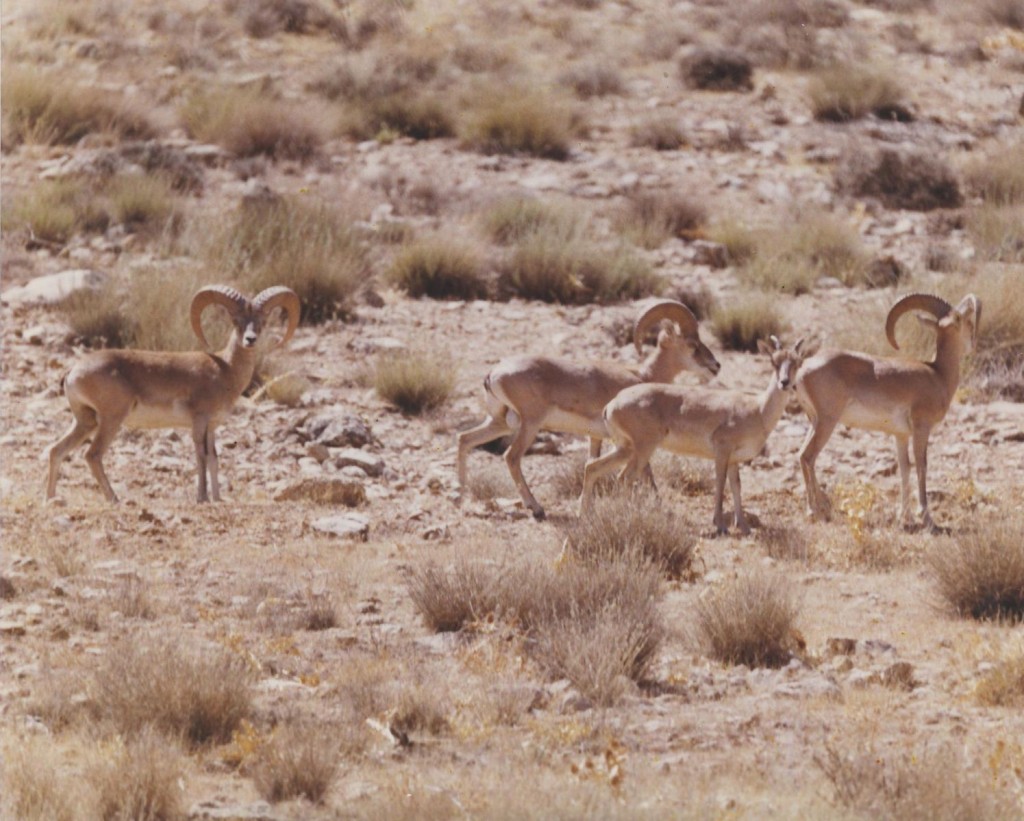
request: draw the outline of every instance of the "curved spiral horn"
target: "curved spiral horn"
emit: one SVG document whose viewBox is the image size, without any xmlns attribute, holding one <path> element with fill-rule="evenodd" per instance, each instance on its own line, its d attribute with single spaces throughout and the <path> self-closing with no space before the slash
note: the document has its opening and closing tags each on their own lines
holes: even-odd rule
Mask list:
<svg viewBox="0 0 1024 821">
<path fill-rule="evenodd" d="M 899 349 L 894 333 L 897 322 L 902 315 L 912 310 L 922 310 L 933 315 L 937 319 L 941 319 L 954 309 L 944 300 L 934 295 L 919 293 L 914 293 L 906 296 L 897 301 L 890 310 L 886 320 L 886 336 L 891 346 L 895 349 Z"/>
<path fill-rule="evenodd" d="M 637 352 L 642 354 L 642 341 L 650 327 L 663 320 L 667 319 L 677 323 L 683 335 L 696 335 L 698 331 L 698 321 L 690 309 L 682 303 L 674 300 L 661 300 L 648 307 L 637 319 L 634 326 L 633 339 Z"/>
<path fill-rule="evenodd" d="M 300 319 L 301 307 L 299 298 L 293 290 L 284 286 L 273 286 L 262 291 L 253 299 L 253 307 L 263 312 L 266 317 L 277 307 L 281 307 L 287 314 L 287 326 L 284 335 L 276 347 L 280 347 L 286 344 L 292 337 L 298 325 Z"/>
<path fill-rule="evenodd" d="M 220 285 L 212 285 L 201 288 L 194 296 L 191 304 L 190 313 L 191 324 L 194 332 L 202 344 L 207 349 L 211 347 L 205 337 L 201 323 L 201 318 L 204 310 L 212 304 L 220 304 L 234 317 L 247 306 L 247 299 L 238 291 L 230 286 Z"/>
</svg>

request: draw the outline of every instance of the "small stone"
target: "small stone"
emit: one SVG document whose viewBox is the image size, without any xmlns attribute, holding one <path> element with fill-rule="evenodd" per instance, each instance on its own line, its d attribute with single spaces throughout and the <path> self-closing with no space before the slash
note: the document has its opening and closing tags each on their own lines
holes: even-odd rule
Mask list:
<svg viewBox="0 0 1024 821">
<path fill-rule="evenodd" d="M 354 448 L 347 448 L 333 456 L 332 462 L 336 468 L 341 469 L 348 467 L 357 467 L 369 477 L 378 477 L 383 474 L 385 467 L 384 461 L 380 458 Z"/>
<path fill-rule="evenodd" d="M 840 655 L 845 656 L 849 656 L 855 653 L 858 640 L 850 638 L 828 638 L 826 646 L 826 651 L 829 656 L 835 656 Z"/>
<path fill-rule="evenodd" d="M 893 689 L 899 689 L 908 691 L 914 689 L 917 683 L 914 678 L 913 666 L 908 662 L 896 662 L 885 669 L 882 674 L 881 679 L 882 684 Z"/>
<path fill-rule="evenodd" d="M 369 530 L 369 518 L 356 514 L 349 513 L 317 519 L 312 524 L 314 530 L 343 538 L 349 538 L 364 541 L 368 538 Z"/>
</svg>

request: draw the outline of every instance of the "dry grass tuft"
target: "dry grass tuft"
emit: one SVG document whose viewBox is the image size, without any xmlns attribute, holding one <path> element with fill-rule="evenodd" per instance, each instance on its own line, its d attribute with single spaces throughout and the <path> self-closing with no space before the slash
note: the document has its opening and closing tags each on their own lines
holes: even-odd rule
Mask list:
<svg viewBox="0 0 1024 821">
<path fill-rule="evenodd" d="M 585 239 L 566 242 L 563 236 L 552 232 L 534 232 L 518 243 L 501 265 L 499 273 L 499 287 L 505 292 L 522 298 L 566 304 L 606 303 L 649 296 L 660 292 L 663 282 L 646 260 L 625 248 L 609 249 Z"/>
<path fill-rule="evenodd" d="M 784 576 L 756 570 L 741 576 L 712 591 L 697 603 L 697 630 L 712 657 L 728 664 L 742 664 L 752 667 L 781 667 L 791 659 L 793 647 L 793 630 L 800 608 L 791 582 Z"/>
<path fill-rule="evenodd" d="M 832 122 L 848 122 L 873 113 L 877 118 L 905 122 L 914 119 L 904 100 L 904 87 L 890 70 L 852 65 L 840 65 L 821 70 L 813 78 L 808 89 L 812 111 L 817 120 Z"/>
<path fill-rule="evenodd" d="M 428 628 L 436 632 L 454 632 L 475 621 L 481 621 L 494 614 L 498 603 L 496 587 L 499 577 L 493 567 L 477 562 L 462 559 L 449 568 L 444 568 L 433 562 L 415 565 L 410 571 L 407 580 L 407 586 L 411 600 Z"/>
<path fill-rule="evenodd" d="M 274 803 L 302 797 L 313 803 L 321 803 L 336 778 L 339 767 L 339 751 L 332 735 L 324 732 L 324 728 L 318 724 L 314 726 L 311 722 L 295 722 L 277 728 L 269 741 L 260 747 L 251 766 L 251 777 L 258 792 L 265 800 Z"/>
<path fill-rule="evenodd" d="M 988 204 L 998 206 L 1006 206 L 1024 203 L 1024 140 L 1006 147 L 997 154 L 985 158 L 969 165 L 965 176 L 968 187 Z"/>
<path fill-rule="evenodd" d="M 154 137 L 157 131 L 142 110 L 134 107 L 118 94 L 93 87 L 86 87 L 36 70 L 13 65 L 4 65 L 2 82 L 3 140 L 6 149 L 24 143 L 36 143 L 50 145 L 72 145 L 89 133 L 103 133 L 126 139 L 144 139 Z"/>
<path fill-rule="evenodd" d="M 567 242 L 582 236 L 587 220 L 582 212 L 532 197 L 515 196 L 500 199 L 482 213 L 481 221 L 484 232 L 491 241 L 504 246 L 513 245 L 535 234 L 558 237 Z"/>
<path fill-rule="evenodd" d="M 446 403 L 454 387 L 455 381 L 454 367 L 449 358 L 430 353 L 402 352 L 381 354 L 376 360 L 374 371 L 374 387 L 381 398 L 397 407 L 405 414 L 418 415 L 435 409 Z"/>
<path fill-rule="evenodd" d="M 1024 704 L 1024 655 L 997 663 L 992 669 L 985 673 L 976 686 L 974 695 L 977 702 L 985 706 L 1021 708 Z"/>
<path fill-rule="evenodd" d="M 485 298 L 489 290 L 482 258 L 476 249 L 466 244 L 437 236 L 412 243 L 399 251 L 391 266 L 387 276 L 390 282 L 406 291 L 410 297 L 419 298 L 471 300 Z"/>
<path fill-rule="evenodd" d="M 218 144 L 239 157 L 265 155 L 279 160 L 283 159 L 305 161 L 316 157 L 325 139 L 326 130 L 307 108 L 278 100 L 258 89 L 239 88 L 199 93 L 193 96 L 182 106 L 180 117 L 189 134 L 197 139 Z"/>
<path fill-rule="evenodd" d="M 664 571 L 670 579 L 686 578 L 690 573 L 697 539 L 695 528 L 688 522 L 675 516 L 657 496 L 643 488 L 612 493 L 595 500 L 591 512 L 571 526 L 568 533 L 568 542 L 574 555 L 588 562 L 598 562 L 622 555 L 639 554 Z"/>
<path fill-rule="evenodd" d="M 980 259 L 988 261 L 1011 264 L 1019 264 L 1024 261 L 1024 205 L 1003 206 L 984 204 L 979 207 L 971 209 L 967 216 L 967 231 Z"/>
<path fill-rule="evenodd" d="M 0 793 L 0 809 L 4 817 L 21 821 L 85 821 L 89 796 L 78 779 L 68 777 L 62 757 L 50 737 L 31 736 L 17 739 L 17 744 L 12 744 L 10 738 L 4 747 L 2 772 L 3 789 Z"/>
<path fill-rule="evenodd" d="M 115 643 L 102 658 L 92 676 L 94 705 L 99 717 L 113 725 L 121 733 L 136 735 L 151 727 L 183 740 L 193 746 L 230 740 L 232 732 L 252 711 L 252 673 L 244 660 L 224 650 L 182 646 L 174 639 L 138 635 Z"/>
<path fill-rule="evenodd" d="M 749 352 L 756 352 L 758 339 L 767 339 L 773 334 L 779 336 L 787 330 L 787 323 L 783 320 L 773 299 L 766 296 L 746 296 L 715 307 L 711 316 L 711 328 L 725 349 Z"/>
<path fill-rule="evenodd" d="M 957 821 L 961 819 L 1009 819 L 1019 817 L 1019 807 L 1010 791 L 996 787 L 993 778 L 984 769 L 965 761 L 963 753 L 954 750 L 953 745 L 898 755 L 886 754 L 864 744 L 852 753 L 826 742 L 824 753 L 814 759 L 833 787 L 837 804 L 870 817 L 900 819 L 934 819 L 938 821 Z"/>
<path fill-rule="evenodd" d="M 659 151 L 671 151 L 680 149 L 689 144 L 689 139 L 678 118 L 670 115 L 653 116 L 630 126 L 630 144 L 636 147 L 644 147 Z"/>
<path fill-rule="evenodd" d="M 624 93 L 626 87 L 623 77 L 617 69 L 603 61 L 582 65 L 575 66 L 564 73 L 560 78 L 561 82 L 573 90 L 577 97 L 584 99 L 613 95 L 618 95 Z"/>
<path fill-rule="evenodd" d="M 484 97 L 463 131 L 463 142 L 470 148 L 489 154 L 523 154 L 553 160 L 564 160 L 568 158 L 574 133 L 577 129 L 574 125 L 575 114 L 570 107 L 558 99 L 539 95 L 504 91 Z"/>
<path fill-rule="evenodd" d="M 836 170 L 836 185 L 839 192 L 853 197 L 874 197 L 890 208 L 926 211 L 938 208 L 952 208 L 961 206 L 963 198 L 956 174 L 943 158 L 923 151 L 884 148 L 873 152 L 855 149 L 844 156 Z"/>
<path fill-rule="evenodd" d="M 753 88 L 753 65 L 747 57 L 736 51 L 724 49 L 699 49 L 683 59 L 680 64 L 680 74 L 685 84 L 689 87 L 703 90 L 724 91 L 747 91 Z"/>
<path fill-rule="evenodd" d="M 706 225 L 708 216 L 703 202 L 694 197 L 681 193 L 638 191 L 629 197 L 622 213 L 618 216 L 617 226 L 620 231 L 639 245 L 648 249 L 660 247 L 666 240 L 673 238 L 692 238 L 698 235 Z"/>
<path fill-rule="evenodd" d="M 189 817 L 183 806 L 183 795 L 178 783 L 184 768 L 183 756 L 177 746 L 150 727 L 126 740 L 119 736 L 99 746 L 97 754 L 90 759 L 86 771 L 86 779 L 96 793 L 96 818 L 108 821 L 182 821 Z"/>
<path fill-rule="evenodd" d="M 293 288 L 301 300 L 303 321 L 317 323 L 351 313 L 354 296 L 366 281 L 368 269 L 366 254 L 348 214 L 325 203 L 288 197 L 244 201 L 207 240 L 201 236 L 198 241 L 205 244 L 203 252 L 210 263 L 238 278 L 254 293 L 277 284 Z M 204 231 L 198 224 L 193 227 L 196 232 Z"/>
<path fill-rule="evenodd" d="M 1018 516 L 1006 516 L 981 518 L 973 528 L 957 536 L 949 543 L 944 541 L 933 549 L 927 556 L 932 575 L 940 594 L 957 614 L 977 619 L 1006 619 L 1017 621 L 1024 619 L 1024 521 Z"/>
</svg>

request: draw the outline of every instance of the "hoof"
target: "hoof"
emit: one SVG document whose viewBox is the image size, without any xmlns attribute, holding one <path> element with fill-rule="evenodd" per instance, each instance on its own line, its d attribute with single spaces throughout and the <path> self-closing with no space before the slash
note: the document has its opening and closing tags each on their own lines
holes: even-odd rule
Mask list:
<svg viewBox="0 0 1024 821">
<path fill-rule="evenodd" d="M 546 512 L 542 509 L 538 509 L 533 511 L 533 518 L 537 521 L 544 521 L 546 518 Z"/>
</svg>

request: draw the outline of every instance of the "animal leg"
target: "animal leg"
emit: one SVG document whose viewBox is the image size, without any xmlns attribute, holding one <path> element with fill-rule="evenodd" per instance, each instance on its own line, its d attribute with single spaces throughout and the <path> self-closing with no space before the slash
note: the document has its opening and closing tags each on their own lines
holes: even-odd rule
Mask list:
<svg viewBox="0 0 1024 821">
<path fill-rule="evenodd" d="M 932 519 L 928 506 L 926 489 L 927 451 L 930 429 L 926 427 L 915 427 L 913 434 L 913 440 L 914 458 L 918 482 L 918 499 L 922 523 L 927 531 L 934 533 L 939 530 Z"/>
<path fill-rule="evenodd" d="M 715 457 L 716 480 L 713 521 L 717 535 L 724 535 L 728 530 L 723 511 L 723 501 L 725 484 L 728 472 L 728 453 L 717 453 Z"/>
<path fill-rule="evenodd" d="M 602 439 L 598 437 L 589 437 L 589 459 L 595 459 L 600 456 L 602 448 Z"/>
<path fill-rule="evenodd" d="M 739 469 L 739 463 L 734 463 L 729 466 L 728 473 L 728 477 L 734 508 L 734 524 L 742 535 L 748 535 L 751 531 L 742 508 L 741 497 L 741 487 Z"/>
<path fill-rule="evenodd" d="M 910 507 L 910 472 L 909 439 L 906 435 L 895 435 L 895 440 L 901 487 L 900 521 L 905 526 L 911 524 L 912 518 Z"/>
<path fill-rule="evenodd" d="M 530 490 L 523 475 L 521 467 L 521 460 L 536 437 L 540 429 L 540 424 L 533 422 L 527 424 L 525 420 L 521 420 L 520 426 L 504 456 L 509 471 L 525 505 L 531 510 L 535 519 L 539 521 L 545 519 L 545 512 Z"/>
<path fill-rule="evenodd" d="M 82 407 L 74 410 L 75 416 L 72 426 L 64 436 L 47 450 L 47 457 L 49 466 L 45 499 L 49 500 L 54 498 L 61 464 L 71 451 L 87 439 L 97 426 L 96 414 L 92 408 Z"/>
<path fill-rule="evenodd" d="M 606 455 L 588 461 L 584 469 L 583 489 L 580 499 L 580 514 L 586 512 L 589 508 L 592 501 L 594 487 L 601 478 L 613 472 L 617 469 L 623 468 L 623 474 L 632 454 L 632 447 L 630 443 L 622 443 Z"/>
<path fill-rule="evenodd" d="M 816 479 L 815 468 L 816 459 L 834 431 L 838 419 L 819 417 L 812 421 L 812 426 L 802 446 L 799 457 L 807 494 L 808 514 L 813 520 L 820 517 L 827 521 L 830 517 L 830 506 Z"/>
<path fill-rule="evenodd" d="M 105 473 L 102 463 L 102 457 L 109 447 L 127 414 L 123 413 L 116 415 L 108 414 L 98 418 L 98 424 L 90 445 L 85 454 L 85 458 L 105 497 L 112 503 L 116 503 L 118 499 Z"/>
<path fill-rule="evenodd" d="M 506 409 L 503 405 L 499 411 L 491 414 L 478 426 L 460 433 L 457 438 L 458 452 L 457 463 L 459 489 L 464 488 L 467 482 L 469 453 L 474 449 L 479 446 L 495 440 L 512 432 L 512 428 L 508 424 L 506 420 Z"/>
<path fill-rule="evenodd" d="M 208 421 L 206 417 L 197 416 L 193 421 L 192 435 L 196 453 L 198 471 L 197 492 L 197 502 L 203 503 L 208 501 L 207 484 L 208 452 L 209 438 Z"/>
<path fill-rule="evenodd" d="M 219 483 L 219 477 L 218 473 L 219 467 L 218 458 L 215 441 L 215 432 L 212 424 L 209 428 L 206 439 L 207 468 L 208 468 L 210 484 L 210 495 L 213 501 L 220 502 Z"/>
</svg>

